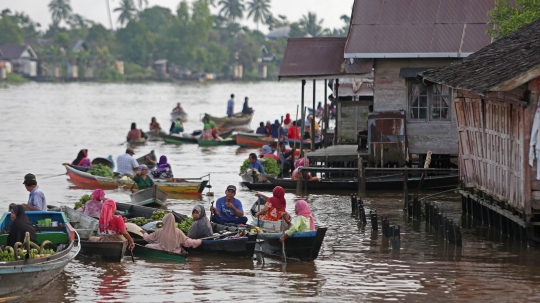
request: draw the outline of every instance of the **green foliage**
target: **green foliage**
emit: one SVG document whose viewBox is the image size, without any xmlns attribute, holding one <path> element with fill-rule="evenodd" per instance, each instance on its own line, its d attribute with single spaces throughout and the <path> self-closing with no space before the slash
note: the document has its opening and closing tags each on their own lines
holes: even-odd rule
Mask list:
<svg viewBox="0 0 540 303">
<path fill-rule="evenodd" d="M 144 68 L 134 63 L 129 63 L 129 62 L 124 64 L 124 70 L 125 78 L 129 80 L 143 80 L 155 74 L 154 70 L 150 68 Z"/>
<path fill-rule="evenodd" d="M 308 14 L 303 16 L 299 24 L 303 31 L 313 37 L 319 37 L 325 35 L 329 33 L 329 30 L 323 28 L 323 24 L 324 20 L 322 19 L 319 20 L 316 13 L 310 12 L 308 12 Z"/>
<path fill-rule="evenodd" d="M 63 20 L 67 20 L 70 16 L 72 12 L 72 9 L 70 5 L 70 0 L 52 0 L 48 5 L 53 21 L 54 24 L 58 24 Z"/>
<path fill-rule="evenodd" d="M 137 9 L 136 11 L 135 5 L 132 0 L 121 0 L 120 6 L 114 9 L 115 12 L 120 12 L 120 14 L 118 18 L 118 22 L 121 24 L 125 24 L 125 23 L 130 21 L 135 18 Z"/>
<path fill-rule="evenodd" d="M 300 25 L 300 24 L 295 22 L 290 25 L 290 29 L 289 36 L 291 38 L 298 38 L 305 37 L 307 33 L 305 31 Z"/>
<path fill-rule="evenodd" d="M 182 230 L 183 233 L 187 235 L 188 234 L 191 227 L 194 222 L 194 219 L 191 217 L 187 219 L 182 221 L 177 227 L 181 230 Z"/>
<path fill-rule="evenodd" d="M 148 8 L 143 11 L 139 13 L 138 17 L 140 22 L 146 25 L 151 32 L 157 34 L 166 34 L 169 27 L 174 23 L 175 17 L 172 13 L 168 8 L 157 6 L 153 6 L 155 7 Z"/>
<path fill-rule="evenodd" d="M 71 40 L 68 34 L 66 33 L 61 33 L 63 32 L 59 33 L 58 33 L 54 36 L 53 41 L 54 44 L 59 47 L 64 48 L 65 51 L 71 51 L 70 47 L 71 41 Z"/>
<path fill-rule="evenodd" d="M 89 201 L 92 199 L 90 195 L 86 194 L 82 196 L 78 202 L 76 202 L 74 208 L 77 209 L 81 208 L 82 207 Z"/>
<path fill-rule="evenodd" d="M 0 45 L 19 44 L 21 43 L 24 37 L 24 30 L 18 26 L 17 21 L 12 16 L 4 15 L 0 20 Z"/>
<path fill-rule="evenodd" d="M 94 175 L 109 178 L 113 178 L 114 176 L 114 174 L 110 168 L 111 167 L 105 166 L 107 165 L 96 164 L 98 165 L 94 165 L 90 170 L 86 171 L 92 175 Z"/>
<path fill-rule="evenodd" d="M 488 23 L 495 25 L 495 29 L 489 30 L 486 32 L 495 38 L 499 39 L 509 34 L 523 26 L 539 18 L 540 16 L 540 1 L 536 0 L 515 0 L 515 6 L 511 5 L 509 0 L 495 0 L 496 4 L 495 8 L 489 12 L 490 20 Z"/>
<path fill-rule="evenodd" d="M 11 84 L 20 84 L 28 81 L 27 79 L 17 74 L 13 73 L 7 73 L 6 78 L 4 81 Z"/>
<path fill-rule="evenodd" d="M 124 60 L 135 63 L 142 66 L 148 66 L 151 62 L 151 54 L 154 48 L 154 41 L 152 34 L 144 24 L 134 20 L 130 20 L 126 27 L 117 31 L 116 36 L 117 40 L 122 46 L 122 56 Z"/>
<path fill-rule="evenodd" d="M 220 15 L 230 22 L 234 22 L 235 20 L 239 20 L 243 19 L 245 6 L 244 5 L 243 0 L 220 0 L 217 5 L 221 7 L 221 8 L 219 12 Z"/>
<path fill-rule="evenodd" d="M 276 160 L 272 158 L 268 158 L 264 157 L 259 159 L 264 169 L 266 174 L 271 174 L 278 175 L 280 172 L 278 164 Z M 250 164 L 248 159 L 246 159 L 241 166 L 240 169 L 241 172 L 247 170 Z"/>
</svg>

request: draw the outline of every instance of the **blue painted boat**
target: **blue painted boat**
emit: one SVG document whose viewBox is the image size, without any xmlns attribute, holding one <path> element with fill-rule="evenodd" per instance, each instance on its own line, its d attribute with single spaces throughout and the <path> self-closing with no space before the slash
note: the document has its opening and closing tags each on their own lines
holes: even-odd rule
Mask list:
<svg viewBox="0 0 540 303">
<path fill-rule="evenodd" d="M 23 260 L 8 262 L 0 262 L 0 297 L 7 299 L 17 297 L 41 288 L 49 283 L 53 280 L 62 272 L 64 268 L 80 251 L 79 240 L 78 235 L 68 222 L 64 213 L 60 212 L 28 211 L 26 213 L 29 219 L 36 225 L 37 243 L 39 245 L 46 240 L 51 241 L 57 252 L 53 255 L 44 258 Z M 9 212 L 5 212 L 0 220 L 0 245 L 6 245 L 10 226 L 12 222 Z M 58 227 L 38 227 L 36 221 L 48 219 L 59 222 Z"/>
<path fill-rule="evenodd" d="M 324 239 L 327 228 L 319 228 L 315 231 L 294 233 L 292 236 L 286 238 L 285 243 L 285 251 L 287 259 L 296 259 L 304 261 L 311 261 L 317 258 Z M 255 252 L 261 252 L 268 255 L 282 257 L 282 244 L 279 240 L 283 233 L 258 233 L 258 240 Z"/>
</svg>

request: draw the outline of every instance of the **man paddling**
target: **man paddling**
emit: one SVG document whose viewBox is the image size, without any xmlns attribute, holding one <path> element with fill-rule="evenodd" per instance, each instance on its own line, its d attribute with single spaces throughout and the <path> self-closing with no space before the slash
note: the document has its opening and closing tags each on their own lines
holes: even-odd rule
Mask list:
<svg viewBox="0 0 540 303">
<path fill-rule="evenodd" d="M 30 192 L 29 197 L 28 204 L 22 206 L 27 210 L 32 210 L 47 211 L 47 206 L 46 199 L 43 192 L 39 188 L 35 175 L 31 174 L 27 174 L 24 178 L 24 182 L 23 183 L 28 192 Z"/>
<path fill-rule="evenodd" d="M 220 224 L 225 225 L 229 223 L 238 224 L 246 224 L 248 219 L 244 215 L 243 209 L 241 201 L 235 198 L 236 191 L 236 187 L 233 185 L 229 185 L 226 190 L 224 197 L 219 198 L 216 202 L 216 207 L 212 206 L 210 207 L 210 211 L 213 215 L 211 221 Z"/>
</svg>

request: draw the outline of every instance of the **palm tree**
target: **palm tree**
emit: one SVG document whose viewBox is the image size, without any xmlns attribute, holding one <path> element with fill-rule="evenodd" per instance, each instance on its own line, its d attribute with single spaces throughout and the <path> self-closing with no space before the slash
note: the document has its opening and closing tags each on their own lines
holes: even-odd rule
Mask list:
<svg viewBox="0 0 540 303">
<path fill-rule="evenodd" d="M 271 14 L 270 9 L 270 0 L 252 0 L 252 1 L 248 3 L 248 10 L 249 12 L 247 18 L 249 19 L 252 15 L 253 17 L 253 21 L 256 23 L 257 27 L 257 31 L 259 28 L 259 23 L 260 23 L 264 24 L 267 19 Z"/>
<path fill-rule="evenodd" d="M 237 19 L 242 19 L 243 17 L 243 12 L 245 8 L 244 5 L 243 0 L 219 0 L 218 5 L 222 7 L 221 8 L 219 12 L 219 14 L 224 16 L 229 22 L 233 22 Z"/>
<path fill-rule="evenodd" d="M 135 4 L 134 6 L 133 0 L 122 0 L 120 6 L 114 9 L 115 12 L 119 11 L 120 13 L 119 17 L 118 18 L 118 22 L 122 25 L 135 17 L 136 11 Z"/>
<path fill-rule="evenodd" d="M 109 0 L 105 0 L 106 2 L 107 9 L 108 13 L 109 24 L 110 26 L 110 30 L 113 30 L 112 15 L 111 17 L 110 5 Z"/>
<path fill-rule="evenodd" d="M 71 5 L 70 4 L 70 0 L 51 0 L 51 1 L 48 6 L 52 16 L 53 23 L 57 24 L 61 22 L 63 20 L 67 20 L 70 15 L 71 15 L 72 11 Z"/>
<path fill-rule="evenodd" d="M 345 23 L 348 25 L 350 22 L 350 18 L 349 16 L 344 14 L 345 15 L 343 15 L 339 18 Z"/>
<path fill-rule="evenodd" d="M 148 0 L 138 0 L 139 9 L 142 11 L 143 9 L 143 5 L 149 6 L 148 5 Z"/>
<path fill-rule="evenodd" d="M 323 29 L 322 25 L 324 20 L 325 19 L 322 19 L 318 20 L 316 13 L 310 12 L 308 12 L 308 15 L 304 15 L 300 21 L 300 25 L 305 32 L 313 37 L 318 37 L 322 36 L 327 33 L 328 33 L 329 29 Z"/>
</svg>

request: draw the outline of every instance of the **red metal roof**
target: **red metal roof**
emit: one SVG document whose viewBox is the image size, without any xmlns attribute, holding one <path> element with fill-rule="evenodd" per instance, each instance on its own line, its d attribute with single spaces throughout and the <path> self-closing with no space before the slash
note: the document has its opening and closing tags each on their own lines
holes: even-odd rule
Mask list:
<svg viewBox="0 0 540 303">
<path fill-rule="evenodd" d="M 495 5 L 493 0 L 355 0 L 351 20 L 351 27 L 345 49 L 345 58 L 404 58 L 427 57 L 465 57 L 492 42 L 486 31 L 490 27 L 486 24 L 489 19 L 488 13 Z"/>
</svg>

